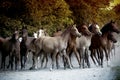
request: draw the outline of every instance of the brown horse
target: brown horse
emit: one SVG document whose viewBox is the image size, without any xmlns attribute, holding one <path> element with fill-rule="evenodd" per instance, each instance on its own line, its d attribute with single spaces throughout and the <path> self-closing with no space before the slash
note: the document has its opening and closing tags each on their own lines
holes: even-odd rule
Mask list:
<svg viewBox="0 0 120 80">
<path fill-rule="evenodd" d="M 1 50 L 2 56 L 1 69 L 3 67 L 5 70 L 5 61 L 7 56 L 9 55 L 9 62 L 8 69 L 10 65 L 12 70 L 13 68 L 13 62 L 15 57 L 15 69 L 17 69 L 20 59 L 20 44 L 18 40 L 19 34 L 19 32 L 17 31 L 15 31 L 12 36 L 11 38 L 3 39 L 1 39 L 5 41 L 2 42 Z"/>
<path fill-rule="evenodd" d="M 76 38 L 74 41 L 74 39 L 71 41 L 69 43 L 68 49 L 70 53 L 66 53 L 69 55 L 71 61 L 71 53 L 74 52 L 75 54 L 74 49 L 74 48 L 78 51 L 76 52 L 79 52 L 80 56 L 80 61 L 82 61 L 78 64 L 82 64 L 81 63 L 85 61 L 83 60 L 85 60 L 89 68 L 90 66 L 89 61 L 88 50 L 91 43 L 91 39 L 92 35 L 96 34 L 101 35 L 101 30 L 100 32 L 99 26 L 95 25 L 97 24 L 92 25 L 89 27 L 90 31 L 88 30 L 88 26 L 87 25 L 83 23 L 84 24 L 80 25 L 77 27 L 80 33 L 82 33 L 82 36 L 80 38 Z M 84 68 L 84 63 L 83 66 Z M 73 45 L 74 43 L 74 46 Z"/>
<path fill-rule="evenodd" d="M 32 37 L 29 37 L 28 34 L 27 27 L 23 27 L 21 31 L 22 36 L 22 40 L 20 44 L 20 48 L 21 60 L 21 69 L 25 68 L 25 64 L 27 60 L 28 53 L 30 50 L 30 46 L 31 42 L 36 38 Z"/>
<path fill-rule="evenodd" d="M 95 61 L 93 57 L 93 56 L 96 57 L 96 53 L 97 51 L 98 58 L 97 63 L 98 61 L 99 66 L 100 64 L 102 68 L 103 66 L 103 60 L 104 56 L 103 51 L 105 52 L 105 55 L 108 62 L 108 54 L 107 49 L 108 37 L 109 33 L 114 32 L 119 33 L 120 32 L 116 24 L 117 23 L 112 21 L 104 25 L 102 29 L 101 28 L 102 36 L 94 35 L 91 40 L 90 50 L 91 52 L 91 57 L 94 63 L 95 63 Z"/>
<path fill-rule="evenodd" d="M 63 54 L 65 58 L 69 64 L 70 69 L 71 67 L 70 63 L 67 53 L 66 55 L 66 50 L 68 43 L 69 38 L 71 34 L 75 36 L 76 36 L 80 37 L 81 35 L 78 31 L 76 27 L 76 25 L 75 25 L 68 27 L 60 36 L 54 37 L 50 37 L 48 36 L 42 37 L 38 39 L 37 40 L 35 44 L 37 45 L 38 49 L 37 50 L 39 51 L 36 51 L 36 54 L 33 54 L 33 64 L 31 68 L 31 69 L 35 69 L 36 67 L 37 58 L 39 55 L 41 51 L 43 51 L 45 56 L 46 55 L 49 53 L 50 56 L 51 54 L 52 64 L 51 62 L 52 68 L 51 69 L 55 68 L 54 67 L 55 59 L 56 59 L 56 55 L 58 54 L 63 56 Z"/>
<path fill-rule="evenodd" d="M 81 65 L 84 69 L 84 62 L 88 63 L 87 64 L 87 67 L 90 67 L 89 58 L 89 54 L 88 53 L 89 47 L 91 43 L 91 39 L 94 34 L 95 36 L 95 34 L 100 36 L 101 34 L 101 32 L 98 25 L 96 24 L 92 24 L 88 29 L 87 25 L 83 24 L 81 27 L 80 25 L 78 30 L 83 34 L 80 38 L 78 38 L 76 39 L 77 45 L 77 49 L 79 52 L 81 61 Z"/>
<path fill-rule="evenodd" d="M 114 49 L 114 55 L 115 53 L 115 47 L 114 43 L 118 42 L 117 41 L 112 31 L 110 34 L 109 32 L 108 39 L 107 48 L 108 52 L 108 56 L 110 59 L 110 55 L 112 55 L 112 54 L 112 49 Z M 111 53 L 111 54 L 110 54 L 110 53 Z"/>
<path fill-rule="evenodd" d="M 81 57 L 80 59 L 78 48 L 78 44 L 79 44 L 77 40 L 80 39 L 76 37 L 71 35 L 71 36 L 68 43 L 67 51 L 67 55 L 69 55 L 71 65 L 73 66 L 71 61 L 71 57 L 72 53 L 74 53 L 77 59 L 77 60 L 80 68 L 81 64 L 81 61 L 80 63 Z M 82 35 L 80 38 L 84 35 L 91 35 L 91 32 L 89 31 L 87 26 L 85 25 L 87 24 L 84 24 L 77 26 L 78 30 Z M 65 61 L 64 66 L 66 66 L 66 62 Z"/>
</svg>

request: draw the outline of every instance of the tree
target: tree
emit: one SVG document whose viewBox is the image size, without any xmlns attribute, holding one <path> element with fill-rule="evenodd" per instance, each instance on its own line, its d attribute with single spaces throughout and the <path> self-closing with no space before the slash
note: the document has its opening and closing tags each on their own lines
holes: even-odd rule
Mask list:
<svg viewBox="0 0 120 80">
<path fill-rule="evenodd" d="M 101 8 L 107 8 L 105 7 L 109 6 L 110 0 L 65 0 L 70 6 L 70 10 L 73 11 L 73 17 L 76 23 L 79 24 L 83 23 L 84 22 L 88 23 L 88 24 L 92 22 L 97 20 L 97 21 L 101 21 L 99 20 L 98 20 L 98 16 L 100 19 L 99 11 L 100 13 Z"/>
<path fill-rule="evenodd" d="M 35 30 L 36 30 L 42 27 L 47 29 L 49 33 L 56 31 L 57 28 L 65 28 L 60 26 L 66 25 L 70 25 L 69 24 L 73 23 L 73 22 L 70 16 L 71 16 L 71 11 L 69 9 L 69 5 L 63 0 L 16 0 L 18 1 L 14 0 L 1 0 L 0 3 L 0 16 L 4 16 L 3 15 L 11 19 L 15 19 L 21 22 L 21 26 L 23 23 L 27 25 L 33 26 L 35 26 L 31 28 Z M 28 28 L 29 30 L 29 27 Z"/>
<path fill-rule="evenodd" d="M 116 5 L 112 10 L 116 13 L 116 20 L 118 20 L 118 24 L 120 25 L 120 4 Z"/>
</svg>

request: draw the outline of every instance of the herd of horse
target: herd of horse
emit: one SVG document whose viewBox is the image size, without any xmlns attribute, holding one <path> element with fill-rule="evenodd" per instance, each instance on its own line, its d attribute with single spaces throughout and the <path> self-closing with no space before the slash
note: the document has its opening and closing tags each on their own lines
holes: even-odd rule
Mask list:
<svg viewBox="0 0 120 80">
<path fill-rule="evenodd" d="M 43 66 L 44 61 L 45 63 L 44 69 L 45 67 L 46 69 L 48 62 L 48 58 L 52 59 L 51 60 L 50 69 L 54 69 L 56 63 L 56 66 L 57 70 L 60 66 L 60 58 L 62 58 L 64 67 L 64 69 L 68 68 L 72 69 L 74 67 L 72 63 L 72 55 L 76 55 L 75 56 L 78 62 L 79 67 L 85 68 L 85 63 L 89 69 L 90 67 L 90 61 L 89 57 L 91 57 L 91 58 L 94 63 L 95 64 L 103 67 L 103 62 L 104 56 L 107 61 L 107 63 L 110 58 L 111 52 L 114 46 L 114 43 L 118 42 L 113 34 L 114 33 L 120 33 L 120 31 L 118 27 L 116 22 L 112 21 L 110 21 L 110 22 L 104 25 L 101 30 L 100 30 L 99 26 L 95 23 L 88 26 L 86 24 L 76 25 L 75 24 L 68 27 L 63 31 L 59 31 L 53 34 L 53 36 L 49 36 L 46 32 L 45 30 L 41 29 L 39 31 L 35 32 L 33 37 L 28 36 L 28 31 L 26 27 L 23 27 L 21 31 L 17 30 L 15 30 L 12 36 L 7 38 L 0 37 L 0 43 L 1 63 L 1 69 L 6 69 L 6 57 L 9 56 L 9 62 L 7 66 L 8 69 L 10 66 L 13 71 L 14 62 L 15 64 L 15 70 L 17 70 L 21 62 L 21 69 L 24 69 L 26 64 L 27 59 L 30 52 L 32 53 L 32 67 L 31 65 L 30 70 L 33 69 L 38 69 L 38 62 L 40 58 L 41 64 L 41 69 Z M 19 36 L 19 33 L 21 33 L 21 36 Z"/>
</svg>

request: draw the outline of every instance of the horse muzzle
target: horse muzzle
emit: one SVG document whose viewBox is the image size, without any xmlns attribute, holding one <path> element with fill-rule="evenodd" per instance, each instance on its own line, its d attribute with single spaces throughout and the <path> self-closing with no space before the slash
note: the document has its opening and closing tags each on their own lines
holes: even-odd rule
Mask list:
<svg viewBox="0 0 120 80">
<path fill-rule="evenodd" d="M 82 35 L 80 32 L 77 36 L 77 37 L 81 37 Z"/>
<path fill-rule="evenodd" d="M 100 32 L 96 33 L 100 36 L 102 36 L 102 32 Z"/>
</svg>

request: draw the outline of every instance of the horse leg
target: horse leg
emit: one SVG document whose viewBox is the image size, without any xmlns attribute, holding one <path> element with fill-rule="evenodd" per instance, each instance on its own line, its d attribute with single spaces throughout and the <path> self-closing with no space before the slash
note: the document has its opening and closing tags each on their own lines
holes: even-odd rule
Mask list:
<svg viewBox="0 0 120 80">
<path fill-rule="evenodd" d="M 20 59 L 20 52 L 18 51 L 16 51 L 15 58 L 15 70 L 19 69 L 18 68 L 19 63 Z"/>
<path fill-rule="evenodd" d="M 11 54 L 10 59 L 11 70 L 13 70 L 13 66 L 14 56 L 12 55 Z"/>
<path fill-rule="evenodd" d="M 67 65 L 66 60 L 63 54 L 62 58 L 63 58 L 64 69 L 66 69 L 66 63 Z"/>
<path fill-rule="evenodd" d="M 51 65 L 52 63 L 52 68 L 50 69 L 54 69 L 55 60 L 56 60 L 57 51 L 53 51 L 55 52 L 53 53 L 51 59 L 52 57 L 52 62 Z"/>
<path fill-rule="evenodd" d="M 44 59 L 46 54 L 42 54 L 44 55 L 41 55 L 41 68 L 43 68 Z"/>
<path fill-rule="evenodd" d="M 90 57 L 91 55 L 91 58 L 95 65 L 96 65 L 96 63 L 93 57 L 94 54 L 95 56 L 95 51 L 93 49 L 89 51 L 91 51 Z"/>
<path fill-rule="evenodd" d="M 46 61 L 46 63 L 44 68 L 47 68 L 48 58 L 47 54 L 45 55 Z"/>
<path fill-rule="evenodd" d="M 115 57 L 115 44 L 113 42 L 113 45 L 114 55 Z"/>
<path fill-rule="evenodd" d="M 23 55 L 21 55 L 21 69 L 23 69 Z"/>
<path fill-rule="evenodd" d="M 59 61 L 60 57 L 59 52 L 56 57 L 56 66 L 58 70 L 60 68 Z"/>
<path fill-rule="evenodd" d="M 72 69 L 72 66 L 70 64 L 70 60 L 67 54 L 66 55 L 66 50 L 63 50 L 63 54 L 65 58 L 67 63 L 68 63 L 69 68 Z"/>
<path fill-rule="evenodd" d="M 99 66 L 100 64 L 100 60 L 99 62 L 100 56 L 100 54 L 99 49 L 96 49 L 97 53 L 97 57 L 95 53 L 95 58 Z"/>
<path fill-rule="evenodd" d="M 15 57 L 15 70 L 19 69 L 18 68 L 18 64 L 19 62 L 17 57 Z"/>
<path fill-rule="evenodd" d="M 74 48 L 74 52 L 78 62 L 80 68 L 81 63 L 80 65 L 80 57 L 78 52 L 76 48 Z"/>
<path fill-rule="evenodd" d="M 36 65 L 37 57 L 34 53 L 33 56 L 33 60 L 32 58 L 33 62 L 32 67 L 30 67 L 30 70 L 36 69 Z"/>
<path fill-rule="evenodd" d="M 85 68 L 84 64 L 85 58 L 85 48 L 83 48 L 82 51 L 82 56 L 81 54 L 82 58 L 82 62 L 83 68 Z"/>
<path fill-rule="evenodd" d="M 11 58 L 9 54 L 9 62 L 7 68 L 8 69 L 10 67 L 11 63 Z"/>
<path fill-rule="evenodd" d="M 103 53 L 103 49 L 101 48 L 99 49 L 100 53 L 100 64 L 103 69 L 103 59 L 104 57 Z"/>
<path fill-rule="evenodd" d="M 1 66 L 1 70 L 2 68 L 5 69 L 5 56 L 2 56 Z"/>
<path fill-rule="evenodd" d="M 69 55 L 70 62 L 72 67 L 74 67 L 72 64 L 72 58 L 71 60 L 72 52 L 74 51 L 71 51 Z"/>
<path fill-rule="evenodd" d="M 85 55 L 86 59 L 85 57 L 87 64 L 88 68 L 90 68 L 90 64 L 89 60 L 88 49 L 86 49 L 85 51 L 86 57 Z"/>
<path fill-rule="evenodd" d="M 106 48 L 102 48 L 104 49 L 107 62 L 107 67 L 108 65 L 108 56 L 107 49 Z"/>
<path fill-rule="evenodd" d="M 24 56 L 24 61 L 23 68 L 25 68 L 25 65 L 27 60 L 27 56 L 28 55 Z"/>
<path fill-rule="evenodd" d="M 73 50 L 72 48 L 68 47 L 66 51 L 70 61 L 70 65 L 73 67 L 71 59 L 71 57 Z M 63 68 L 68 67 L 70 66 L 68 64 L 65 57 L 64 59 L 64 63 L 65 67 Z"/>
</svg>

